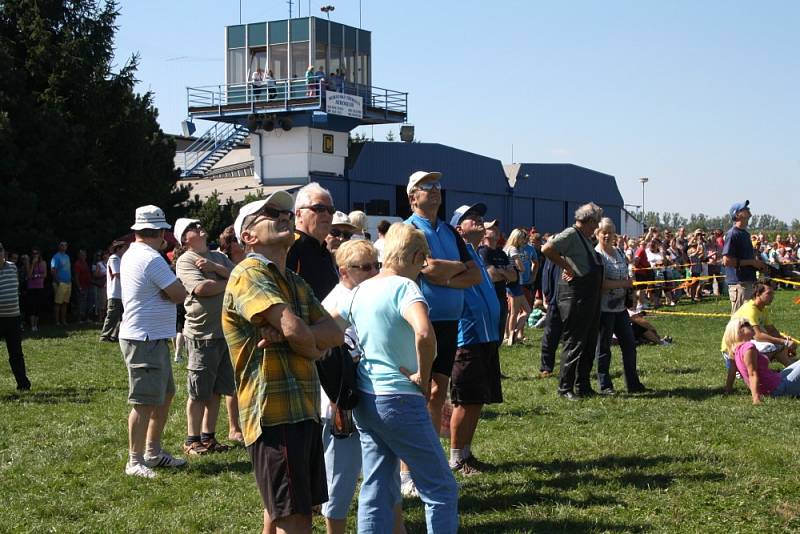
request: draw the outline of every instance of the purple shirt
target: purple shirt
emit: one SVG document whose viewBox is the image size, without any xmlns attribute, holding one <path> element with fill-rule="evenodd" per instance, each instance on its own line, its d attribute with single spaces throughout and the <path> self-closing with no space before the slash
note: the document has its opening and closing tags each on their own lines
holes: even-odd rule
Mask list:
<svg viewBox="0 0 800 534">
<path fill-rule="evenodd" d="M 757 363 L 757 370 L 759 378 L 759 393 L 768 396 L 781 384 L 781 374 L 769 369 L 769 358 L 762 353 L 758 352 Z M 745 353 L 751 348 L 756 349 L 752 341 L 748 341 L 739 345 L 734 351 L 736 366 L 748 388 L 750 387 L 750 379 L 744 359 Z"/>
</svg>

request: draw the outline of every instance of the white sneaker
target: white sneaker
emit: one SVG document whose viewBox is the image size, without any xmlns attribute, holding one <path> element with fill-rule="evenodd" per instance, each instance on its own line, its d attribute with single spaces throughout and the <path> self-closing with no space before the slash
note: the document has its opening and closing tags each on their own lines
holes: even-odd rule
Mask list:
<svg viewBox="0 0 800 534">
<path fill-rule="evenodd" d="M 174 359 L 174 363 L 181 363 L 183 362 L 183 358 L 179 355 L 175 355 Z"/>
<path fill-rule="evenodd" d="M 419 493 L 413 481 L 409 479 L 405 482 L 401 484 L 401 492 L 402 496 L 407 497 L 419 497 Z"/>
<path fill-rule="evenodd" d="M 151 468 L 145 465 L 139 464 L 134 465 L 127 463 L 125 467 L 125 474 L 131 476 L 136 476 L 144 478 L 154 478 L 158 475 Z"/>
<path fill-rule="evenodd" d="M 149 468 L 160 467 L 181 467 L 188 462 L 184 459 L 174 457 L 163 449 L 156 457 L 145 457 L 145 463 Z"/>
</svg>

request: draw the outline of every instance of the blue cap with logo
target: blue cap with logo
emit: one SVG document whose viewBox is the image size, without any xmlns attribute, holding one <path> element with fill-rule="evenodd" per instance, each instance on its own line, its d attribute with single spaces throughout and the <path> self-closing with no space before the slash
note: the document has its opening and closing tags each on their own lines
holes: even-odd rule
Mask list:
<svg viewBox="0 0 800 534">
<path fill-rule="evenodd" d="M 749 209 L 749 200 L 745 200 L 744 202 L 738 202 L 733 204 L 729 210 L 729 214 L 732 220 L 736 220 L 736 215 L 741 211 L 745 209 Z"/>
</svg>

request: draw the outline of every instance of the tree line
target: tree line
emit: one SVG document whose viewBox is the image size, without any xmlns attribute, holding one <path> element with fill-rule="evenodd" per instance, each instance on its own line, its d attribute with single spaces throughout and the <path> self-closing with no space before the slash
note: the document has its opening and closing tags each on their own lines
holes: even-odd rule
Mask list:
<svg viewBox="0 0 800 534">
<path fill-rule="evenodd" d="M 661 212 L 647 211 L 644 217 L 644 227 L 653 226 L 675 230 L 681 227 L 691 230 L 698 228 L 709 230 L 718 229 L 727 230 L 732 224 L 730 216 L 726 214 L 721 216 L 710 216 L 703 214 L 692 214 L 688 217 L 684 216 L 677 212 Z M 772 233 L 789 232 L 800 232 L 800 220 L 794 218 L 789 224 L 770 214 L 754 214 L 749 221 L 748 228 L 752 231 L 760 231 Z M 642 212 L 633 213 L 635 218 L 642 221 Z"/>
</svg>

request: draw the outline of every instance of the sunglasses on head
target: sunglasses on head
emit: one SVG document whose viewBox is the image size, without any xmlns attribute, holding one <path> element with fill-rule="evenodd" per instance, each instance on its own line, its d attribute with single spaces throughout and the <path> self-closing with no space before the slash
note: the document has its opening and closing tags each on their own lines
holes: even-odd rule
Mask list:
<svg viewBox="0 0 800 534">
<path fill-rule="evenodd" d="M 336 228 L 332 228 L 329 233 L 332 237 L 340 238 L 340 237 L 346 240 L 348 240 L 353 236 L 352 232 L 340 230 Z"/>
<path fill-rule="evenodd" d="M 319 204 L 312 204 L 314 205 L 304 206 L 298 209 L 309 209 L 315 213 L 320 214 L 326 212 L 332 216 L 336 211 L 334 207 L 329 205 Z"/>
<path fill-rule="evenodd" d="M 438 182 L 431 182 L 419 184 L 416 187 L 416 189 L 426 191 L 437 190 L 441 190 L 441 186 L 440 182 L 436 181 Z"/>
<path fill-rule="evenodd" d="M 368 263 L 359 265 L 352 264 L 347 266 L 350 268 L 357 269 L 365 272 L 369 272 L 373 270 L 380 270 L 381 266 L 382 266 L 381 262 L 376 262 L 372 263 Z"/>
<path fill-rule="evenodd" d="M 199 223 L 192 223 L 187 226 L 185 231 L 196 230 L 202 229 L 202 225 Z"/>
</svg>

